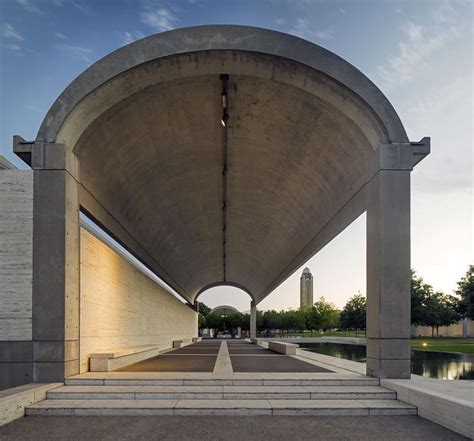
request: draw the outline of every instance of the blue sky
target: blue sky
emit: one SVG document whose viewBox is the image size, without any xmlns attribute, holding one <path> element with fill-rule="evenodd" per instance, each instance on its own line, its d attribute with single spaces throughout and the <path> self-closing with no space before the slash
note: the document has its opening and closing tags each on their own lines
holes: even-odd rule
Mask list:
<svg viewBox="0 0 474 441">
<path fill-rule="evenodd" d="M 25 166 L 11 153 L 12 136 L 17 133 L 28 139 L 34 139 L 42 118 L 61 91 L 84 69 L 111 51 L 147 35 L 180 27 L 205 24 L 242 24 L 268 28 L 297 35 L 327 48 L 356 66 L 378 85 L 391 101 L 403 121 L 411 140 L 432 136 L 432 154 L 419 165 L 412 175 L 412 266 L 437 289 L 451 292 L 473 258 L 473 210 L 472 189 L 473 167 L 473 51 L 473 2 L 466 0 L 357 1 L 265 0 L 216 1 L 202 0 L 167 1 L 155 0 L 0 0 L 0 153 L 20 168 Z M 365 295 L 365 216 L 359 219 L 307 264 L 315 275 L 316 296 L 322 295 L 340 306 L 353 294 L 359 291 Z M 299 271 L 261 303 L 261 308 L 297 307 L 299 299 Z M 236 294 L 229 288 L 217 288 L 201 298 L 209 304 L 229 303 L 242 309 L 249 309 L 246 294 Z"/>
</svg>

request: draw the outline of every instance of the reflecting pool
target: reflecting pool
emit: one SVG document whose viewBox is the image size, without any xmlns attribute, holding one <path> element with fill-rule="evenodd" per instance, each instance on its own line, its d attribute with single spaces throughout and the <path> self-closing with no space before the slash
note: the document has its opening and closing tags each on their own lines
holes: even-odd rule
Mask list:
<svg viewBox="0 0 474 441">
<path fill-rule="evenodd" d="M 474 355 L 469 355 L 452 353 L 411 350 L 411 373 L 425 377 L 448 380 L 474 380 Z M 346 359 L 358 362 L 366 362 L 366 348 L 362 345 L 331 343 L 313 343 L 309 344 L 299 344 L 300 348 L 313 352 Z"/>
</svg>

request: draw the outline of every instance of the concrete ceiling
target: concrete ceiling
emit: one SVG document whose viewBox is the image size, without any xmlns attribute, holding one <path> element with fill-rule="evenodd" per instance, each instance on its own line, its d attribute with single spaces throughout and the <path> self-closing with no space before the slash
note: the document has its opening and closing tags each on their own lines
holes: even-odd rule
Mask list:
<svg viewBox="0 0 474 441">
<path fill-rule="evenodd" d="M 405 132 L 389 103 L 373 85 L 367 90 L 367 79 L 351 67 L 362 80 L 363 86 L 349 75 L 341 79 L 323 72 L 329 66 L 343 74 L 349 65 L 334 55 L 319 61 L 323 67 L 316 69 L 295 59 L 281 56 L 282 40 L 288 49 L 301 47 L 303 40 L 273 32 L 249 28 L 220 26 L 197 28 L 198 39 L 206 42 L 210 34 L 224 42 L 236 40 L 235 33 L 254 35 L 256 47 L 252 49 L 246 41 L 245 50 L 227 49 L 228 43 L 222 44 L 222 49 L 198 50 L 203 44 L 188 52 L 175 48 L 185 30 L 150 37 L 149 46 L 167 47 L 164 42 L 173 40 L 175 53 L 136 61 L 132 45 L 120 50 L 121 68 L 117 71 L 110 58 L 86 81 L 80 77 L 75 88 L 70 86 L 59 99 L 64 107 L 53 106 L 38 135 L 39 139 L 52 138 L 74 152 L 80 163 L 79 180 L 84 189 L 121 229 L 114 234 L 191 303 L 207 287 L 222 283 L 240 286 L 259 302 L 311 255 L 308 245 L 367 182 L 369 157 L 381 142 L 406 141 Z M 229 121 L 227 129 L 228 175 L 224 186 L 224 129 L 221 124 L 221 73 L 229 74 Z M 257 46 L 269 38 L 281 43 L 264 53 Z M 305 41 L 304 46 L 326 55 L 330 53 Z M 118 74 L 102 74 L 106 65 Z M 340 81 L 352 82 L 352 89 Z M 95 217 L 94 208 L 86 207 Z M 227 202 L 223 210 L 224 194 Z"/>
</svg>

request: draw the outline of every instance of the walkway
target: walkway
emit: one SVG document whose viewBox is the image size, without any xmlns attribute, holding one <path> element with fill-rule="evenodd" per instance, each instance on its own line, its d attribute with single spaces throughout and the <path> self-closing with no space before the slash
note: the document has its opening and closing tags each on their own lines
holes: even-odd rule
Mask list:
<svg viewBox="0 0 474 441">
<path fill-rule="evenodd" d="M 185 347 L 173 350 L 159 356 L 121 368 L 116 372 L 211 372 L 215 374 L 227 374 L 247 372 L 263 372 L 274 373 L 290 372 L 294 373 L 315 372 L 334 372 L 313 363 L 300 360 L 295 357 L 279 354 L 257 345 L 253 345 L 244 340 L 205 340 Z"/>
</svg>

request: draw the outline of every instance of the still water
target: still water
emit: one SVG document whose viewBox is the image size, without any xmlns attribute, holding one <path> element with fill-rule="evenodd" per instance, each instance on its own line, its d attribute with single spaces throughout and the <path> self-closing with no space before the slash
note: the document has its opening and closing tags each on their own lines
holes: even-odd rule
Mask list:
<svg viewBox="0 0 474 441">
<path fill-rule="evenodd" d="M 411 373 L 425 377 L 448 380 L 468 379 L 470 380 L 474 379 L 474 356 L 462 354 L 411 350 Z M 312 343 L 310 344 L 299 344 L 301 348 L 309 351 L 360 362 L 366 362 L 366 346 L 360 345 L 329 343 Z"/>
</svg>

